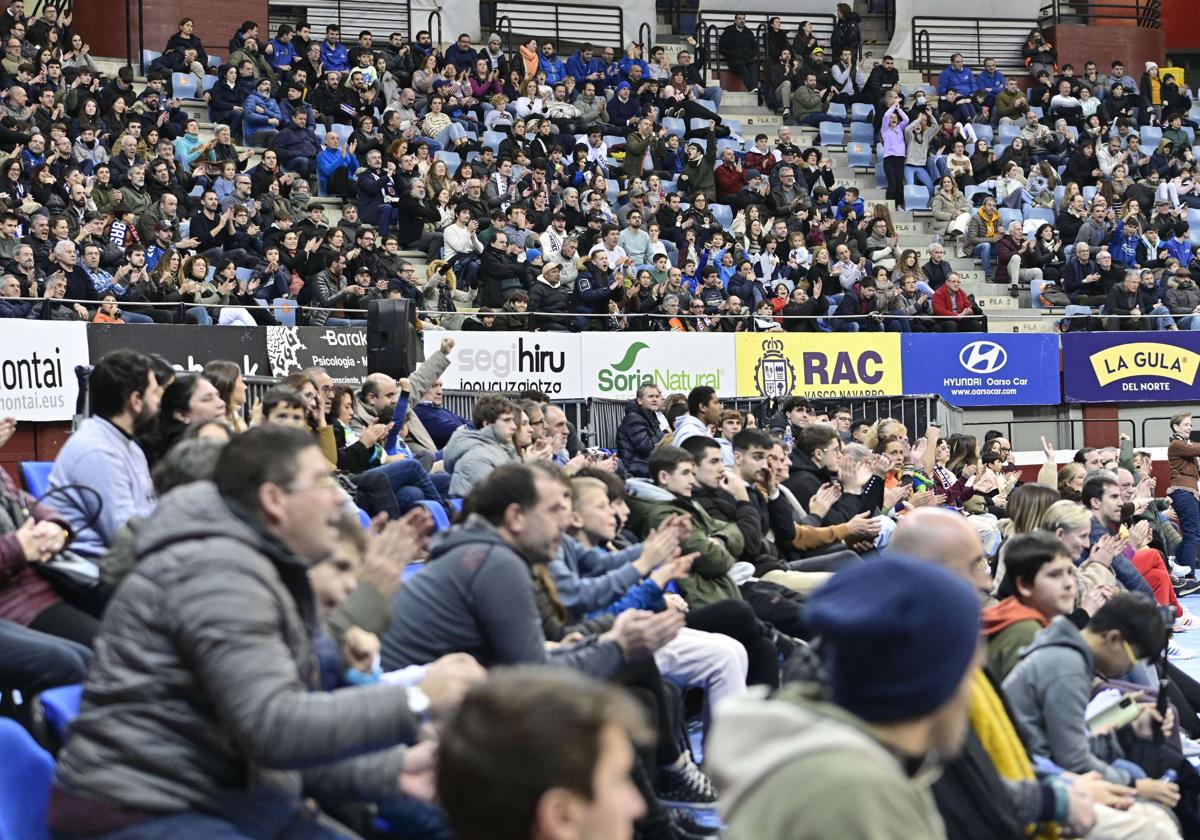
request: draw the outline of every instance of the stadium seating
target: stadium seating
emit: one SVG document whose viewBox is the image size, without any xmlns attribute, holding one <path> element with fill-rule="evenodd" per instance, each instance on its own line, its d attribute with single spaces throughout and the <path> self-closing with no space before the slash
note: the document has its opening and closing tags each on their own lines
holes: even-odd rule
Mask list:
<svg viewBox="0 0 1200 840">
<path fill-rule="evenodd" d="M 8 718 L 0 718 L 0 786 L 0 837 L 15 840 L 43 840 L 48 837 L 45 818 L 54 766 L 52 757 L 36 743 L 20 724 Z"/>
</svg>

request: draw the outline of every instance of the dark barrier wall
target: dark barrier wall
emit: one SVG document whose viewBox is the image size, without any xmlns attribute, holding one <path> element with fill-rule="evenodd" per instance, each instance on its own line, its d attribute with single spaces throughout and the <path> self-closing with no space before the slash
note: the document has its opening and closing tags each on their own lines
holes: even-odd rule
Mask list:
<svg viewBox="0 0 1200 840">
<path fill-rule="evenodd" d="M 205 0 L 199 3 L 192 0 L 142 0 L 144 43 L 146 49 L 161 51 L 170 36 L 176 32 L 178 21 L 185 16 L 192 18 L 196 23 L 195 34 L 202 38 L 206 51 L 211 55 L 227 57 L 229 39 L 244 20 L 259 22 L 261 35 L 267 36 L 268 6 L 266 0 Z M 134 63 L 139 59 L 138 34 L 138 0 L 130 0 L 128 21 L 125 0 L 103 0 L 103 2 L 75 2 L 73 27 L 84 35 L 94 56 L 126 57 L 126 31 L 132 32 Z"/>
</svg>

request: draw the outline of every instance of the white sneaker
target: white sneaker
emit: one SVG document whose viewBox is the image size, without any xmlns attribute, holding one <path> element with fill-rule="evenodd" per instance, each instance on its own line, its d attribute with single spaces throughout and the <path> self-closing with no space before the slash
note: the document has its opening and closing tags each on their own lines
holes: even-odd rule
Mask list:
<svg viewBox="0 0 1200 840">
<path fill-rule="evenodd" d="M 1170 561 L 1170 565 L 1171 573 L 1177 577 L 1185 577 L 1191 574 L 1192 571 L 1190 567 L 1184 566 L 1176 563 L 1173 558 Z"/>
<path fill-rule="evenodd" d="M 1194 654 L 1185 651 L 1177 645 L 1169 644 L 1167 652 L 1169 658 L 1176 660 L 1189 660 L 1194 658 Z"/>
<path fill-rule="evenodd" d="M 1185 735 L 1181 735 L 1181 747 L 1184 757 L 1190 758 L 1200 756 L 1200 742 L 1193 740 Z"/>
</svg>

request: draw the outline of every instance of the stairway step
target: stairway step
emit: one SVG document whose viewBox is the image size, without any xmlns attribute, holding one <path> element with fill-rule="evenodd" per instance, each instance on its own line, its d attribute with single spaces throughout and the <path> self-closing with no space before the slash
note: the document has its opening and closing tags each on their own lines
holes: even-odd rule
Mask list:
<svg viewBox="0 0 1200 840">
<path fill-rule="evenodd" d="M 723 119 L 730 119 L 738 121 L 744 127 L 748 126 L 763 127 L 773 126 L 777 127 L 783 125 L 783 120 L 781 116 L 759 109 L 727 109 L 722 102 L 722 107 L 719 114 Z"/>
<path fill-rule="evenodd" d="M 989 319 L 988 326 L 989 333 L 1058 333 L 1057 317 L 1045 314 L 1037 314 L 1039 310 L 1028 309 L 1029 317 L 1021 318 L 1014 318 L 1006 317 L 1002 319 L 998 318 Z"/>
</svg>

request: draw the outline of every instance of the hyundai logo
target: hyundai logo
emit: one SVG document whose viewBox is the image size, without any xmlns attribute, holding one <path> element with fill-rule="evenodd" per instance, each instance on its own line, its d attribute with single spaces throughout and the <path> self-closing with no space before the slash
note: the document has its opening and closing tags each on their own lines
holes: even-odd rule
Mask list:
<svg viewBox="0 0 1200 840">
<path fill-rule="evenodd" d="M 959 355 L 960 362 L 965 369 L 975 374 L 991 374 L 1003 368 L 1007 361 L 1007 352 L 1002 346 L 994 342 L 981 340 L 973 342 L 962 348 Z"/>
</svg>

